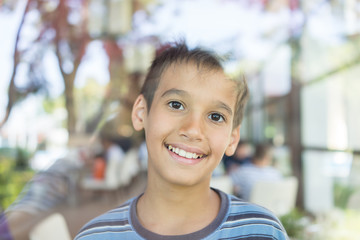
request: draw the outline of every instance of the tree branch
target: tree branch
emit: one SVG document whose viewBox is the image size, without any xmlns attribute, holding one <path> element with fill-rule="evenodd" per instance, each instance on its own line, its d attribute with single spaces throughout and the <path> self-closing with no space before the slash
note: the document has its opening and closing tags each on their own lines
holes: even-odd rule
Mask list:
<svg viewBox="0 0 360 240">
<path fill-rule="evenodd" d="M 31 0 L 28 0 L 26 4 L 25 9 L 22 16 L 17 32 L 16 37 L 14 49 L 13 60 L 14 58 L 14 64 L 10 80 L 8 91 L 8 103 L 6 108 L 6 112 L 4 117 L 1 121 L 0 124 L 0 128 L 2 128 L 5 124 L 9 118 L 13 107 L 17 99 L 16 98 L 16 92 L 15 79 L 17 71 L 17 67 L 20 61 L 20 51 L 18 50 L 18 46 L 20 38 L 21 31 L 25 21 L 25 17 L 28 11 L 30 6 Z"/>
</svg>

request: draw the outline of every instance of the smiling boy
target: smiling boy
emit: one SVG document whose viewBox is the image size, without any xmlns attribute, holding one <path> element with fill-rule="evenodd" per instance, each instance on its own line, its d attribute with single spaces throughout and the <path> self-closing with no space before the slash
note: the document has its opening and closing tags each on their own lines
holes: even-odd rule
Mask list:
<svg viewBox="0 0 360 240">
<path fill-rule="evenodd" d="M 243 201 L 209 186 L 212 173 L 220 162 L 224 154 L 233 155 L 240 138 L 240 125 L 248 94 L 246 83 L 242 81 L 238 82 L 229 78 L 224 72 L 219 59 L 211 52 L 198 48 L 190 50 L 184 43 L 176 43 L 157 57 L 152 63 L 141 92 L 133 106 L 132 119 L 134 128 L 139 131 L 144 129 L 148 152 L 148 183 L 144 193 L 119 207 L 94 219 L 84 226 L 75 239 L 167 239 L 171 240 L 194 239 L 287 239 L 286 233 L 278 219 L 266 209 Z"/>
</svg>

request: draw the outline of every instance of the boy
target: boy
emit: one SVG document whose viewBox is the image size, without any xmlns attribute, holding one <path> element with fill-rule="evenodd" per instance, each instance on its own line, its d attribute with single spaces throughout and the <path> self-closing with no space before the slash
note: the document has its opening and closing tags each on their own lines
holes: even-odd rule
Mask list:
<svg viewBox="0 0 360 240">
<path fill-rule="evenodd" d="M 166 50 L 153 61 L 140 94 L 134 103 L 132 115 L 133 126 L 138 131 L 144 129 L 148 152 L 148 181 L 146 189 L 142 195 L 103 215 L 94 219 L 84 226 L 75 239 L 79 240 L 100 239 L 255 239 L 287 239 L 286 233 L 278 219 L 264 208 L 244 202 L 234 197 L 209 187 L 212 172 L 220 162 L 224 154 L 233 155 L 240 137 L 240 126 L 244 107 L 248 97 L 248 91 L 245 82 L 237 82 L 228 78 L 225 74 L 218 58 L 210 52 L 199 49 L 189 50 L 185 44 L 178 43 Z"/>
</svg>

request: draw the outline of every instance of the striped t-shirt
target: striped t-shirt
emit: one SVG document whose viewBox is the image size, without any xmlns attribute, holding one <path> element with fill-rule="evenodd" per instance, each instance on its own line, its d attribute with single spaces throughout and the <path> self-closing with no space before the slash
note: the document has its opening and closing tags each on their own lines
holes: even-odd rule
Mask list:
<svg viewBox="0 0 360 240">
<path fill-rule="evenodd" d="M 122 205 L 92 220 L 84 226 L 75 238 L 75 240 L 98 240 L 121 239 L 128 239 L 135 240 L 139 239 L 158 240 L 189 240 L 204 239 L 208 240 L 223 239 L 221 240 L 230 239 L 275 240 L 283 240 L 288 239 L 286 232 L 277 217 L 272 213 L 263 207 L 243 201 L 231 195 L 228 195 L 218 190 L 214 190 L 220 195 L 221 201 L 221 205 L 220 210 L 216 218 L 206 227 L 198 231 L 189 234 L 181 235 L 165 236 L 154 233 L 144 228 L 140 223 L 136 213 L 136 205 L 139 197 L 131 199 Z"/>
</svg>

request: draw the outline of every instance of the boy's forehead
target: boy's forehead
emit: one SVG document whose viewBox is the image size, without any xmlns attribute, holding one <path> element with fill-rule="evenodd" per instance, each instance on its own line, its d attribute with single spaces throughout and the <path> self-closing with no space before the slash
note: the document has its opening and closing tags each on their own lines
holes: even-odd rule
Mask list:
<svg viewBox="0 0 360 240">
<path fill-rule="evenodd" d="M 213 77 L 216 76 L 219 82 L 230 80 L 230 78 L 226 76 L 222 68 L 211 68 L 207 66 L 195 63 L 196 62 L 188 62 L 186 63 L 173 63 L 166 67 L 162 73 L 159 80 L 159 85 L 166 83 L 170 78 L 175 78 L 180 81 L 190 80 L 194 78 L 206 80 L 209 76 Z"/>
<path fill-rule="evenodd" d="M 211 95 L 213 99 L 220 98 L 225 95 L 218 95 L 219 91 L 226 89 L 225 90 L 227 94 L 225 96 L 227 100 L 227 104 L 232 108 L 236 107 L 235 106 L 236 98 L 236 82 L 226 75 L 221 68 L 215 69 L 211 69 L 208 67 L 199 67 L 195 64 L 173 64 L 163 71 L 156 93 L 157 95 L 161 96 L 170 89 L 181 89 L 186 86 L 194 86 L 193 90 L 197 95 L 204 92 L 201 90 L 210 91 L 205 93 L 207 95 Z M 174 90 L 169 92 L 174 93 Z"/>
</svg>

